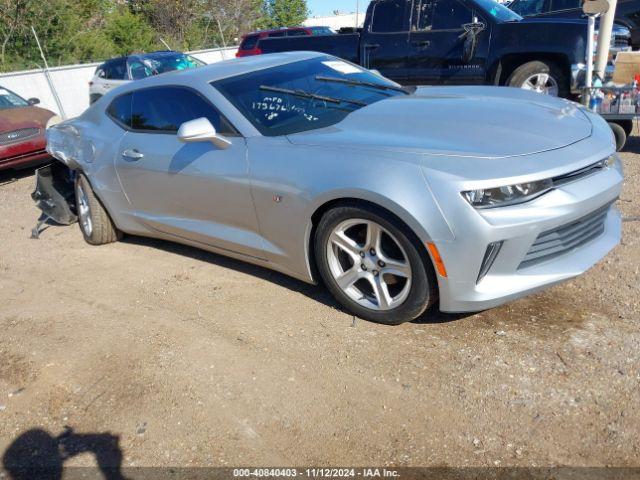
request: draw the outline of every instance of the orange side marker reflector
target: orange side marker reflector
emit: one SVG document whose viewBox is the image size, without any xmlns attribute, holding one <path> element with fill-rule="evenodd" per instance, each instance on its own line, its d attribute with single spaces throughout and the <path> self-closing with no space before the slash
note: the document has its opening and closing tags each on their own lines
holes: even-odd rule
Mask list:
<svg viewBox="0 0 640 480">
<path fill-rule="evenodd" d="M 440 276 L 447 278 L 447 272 L 444 263 L 436 246 L 434 243 L 427 243 L 427 246 L 430 253 L 435 264 L 437 270 Z"/>
</svg>

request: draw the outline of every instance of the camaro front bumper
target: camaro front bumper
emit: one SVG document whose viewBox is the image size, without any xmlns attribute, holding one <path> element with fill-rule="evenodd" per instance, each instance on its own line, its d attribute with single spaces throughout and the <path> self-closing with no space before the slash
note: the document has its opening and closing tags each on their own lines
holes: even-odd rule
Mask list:
<svg viewBox="0 0 640 480">
<path fill-rule="evenodd" d="M 621 240 L 621 217 L 614 205 L 621 192 L 622 178 L 621 166 L 618 164 L 556 189 L 528 203 L 507 207 L 477 210 L 468 205 L 460 211 L 452 226 L 456 237 L 453 241 L 441 243 L 437 245 L 449 275 L 439 278 L 440 298 L 440 309 L 445 312 L 466 312 L 481 311 L 536 292 L 584 273 L 611 251 Z M 494 243 L 502 245 L 484 277 L 479 277 L 487 259 L 487 248 Z"/>
</svg>

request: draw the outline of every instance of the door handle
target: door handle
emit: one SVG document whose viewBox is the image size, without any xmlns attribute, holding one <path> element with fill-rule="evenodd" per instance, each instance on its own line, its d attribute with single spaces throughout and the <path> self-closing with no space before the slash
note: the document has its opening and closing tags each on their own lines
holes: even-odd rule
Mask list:
<svg viewBox="0 0 640 480">
<path fill-rule="evenodd" d="M 423 49 L 429 47 L 431 42 L 429 41 L 415 41 L 417 42 L 412 42 L 412 46 Z"/>
<path fill-rule="evenodd" d="M 364 47 L 367 50 L 375 50 L 381 47 L 380 46 L 379 44 L 365 44 Z"/>
<path fill-rule="evenodd" d="M 143 154 L 138 151 L 134 149 L 130 150 L 126 150 L 122 153 L 122 157 L 128 159 L 136 161 L 141 159 L 144 158 L 144 154 Z"/>
</svg>

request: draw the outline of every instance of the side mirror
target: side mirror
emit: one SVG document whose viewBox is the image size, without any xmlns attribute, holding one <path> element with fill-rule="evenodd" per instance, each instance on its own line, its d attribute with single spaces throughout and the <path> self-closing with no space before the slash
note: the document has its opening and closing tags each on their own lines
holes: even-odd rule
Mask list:
<svg viewBox="0 0 640 480">
<path fill-rule="evenodd" d="M 32 106 L 40 104 L 40 100 L 37 98 L 31 98 L 27 100 L 28 104 Z"/>
<path fill-rule="evenodd" d="M 180 127 L 177 134 L 179 141 L 183 143 L 189 143 L 210 142 L 221 149 L 228 149 L 232 144 L 230 141 L 219 135 L 217 133 L 214 127 L 207 118 L 203 117 L 183 123 Z"/>
</svg>

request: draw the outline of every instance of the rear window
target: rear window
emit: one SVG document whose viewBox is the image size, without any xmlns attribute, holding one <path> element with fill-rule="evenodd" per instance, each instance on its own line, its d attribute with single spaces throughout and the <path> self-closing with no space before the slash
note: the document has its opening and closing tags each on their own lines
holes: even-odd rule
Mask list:
<svg viewBox="0 0 640 480">
<path fill-rule="evenodd" d="M 312 35 L 317 36 L 328 35 L 332 35 L 335 33 L 328 27 L 313 27 L 311 28 L 312 32 Z"/>
<path fill-rule="evenodd" d="M 245 38 L 240 47 L 241 50 L 254 50 L 259 40 L 259 35 L 250 35 L 246 37 Z"/>
<path fill-rule="evenodd" d="M 289 37 L 296 36 L 307 36 L 309 35 L 307 31 L 305 30 L 290 30 L 287 36 L 291 36 Z"/>
</svg>

